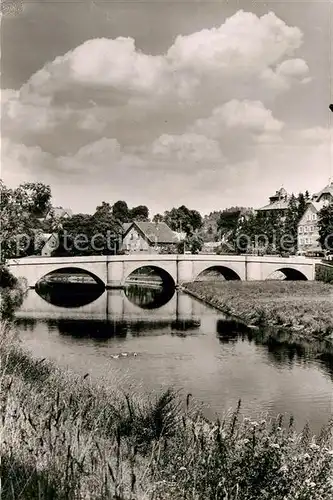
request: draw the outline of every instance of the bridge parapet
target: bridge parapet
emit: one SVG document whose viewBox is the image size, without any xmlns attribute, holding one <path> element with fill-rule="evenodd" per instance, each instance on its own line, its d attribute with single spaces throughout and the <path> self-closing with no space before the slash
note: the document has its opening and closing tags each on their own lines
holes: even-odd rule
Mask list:
<svg viewBox="0 0 333 500">
<path fill-rule="evenodd" d="M 267 280 L 275 271 L 282 270 L 289 278 L 298 274 L 307 280 L 315 280 L 315 268 L 316 260 L 303 257 L 284 257 L 266 256 L 262 257 L 245 255 L 212 255 L 208 254 L 190 255 L 176 255 L 172 254 L 160 255 L 139 255 L 108 256 L 68 257 L 43 257 L 37 256 L 8 260 L 8 266 L 15 277 L 22 277 L 26 279 L 29 287 L 34 287 L 45 276 L 56 271 L 73 269 L 85 271 L 107 287 L 115 287 L 124 285 L 127 277 L 136 269 L 147 266 L 158 269 L 167 276 L 177 285 L 187 281 L 194 281 L 199 274 L 208 269 L 217 269 L 228 279 L 237 278 L 243 280 Z"/>
</svg>

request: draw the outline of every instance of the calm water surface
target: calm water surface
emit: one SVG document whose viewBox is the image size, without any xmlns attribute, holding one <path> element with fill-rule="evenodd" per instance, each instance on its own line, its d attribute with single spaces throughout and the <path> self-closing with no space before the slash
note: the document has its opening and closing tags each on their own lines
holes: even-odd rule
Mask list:
<svg viewBox="0 0 333 500">
<path fill-rule="evenodd" d="M 242 400 L 243 413 L 256 419 L 263 412 L 275 415 L 279 413 L 294 414 L 298 429 L 308 422 L 315 433 L 331 417 L 333 410 L 333 371 L 327 363 L 301 355 L 290 348 L 260 346 L 246 337 L 230 336 L 224 324 L 226 317 L 185 294 L 178 292 L 165 293 L 160 289 L 136 287 L 132 286 L 124 290 L 99 291 L 89 292 L 67 287 L 67 293 L 44 290 L 40 291 L 41 296 L 34 290 L 30 290 L 21 308 L 17 313 L 17 325 L 23 342 L 35 356 L 49 358 L 61 365 L 83 375 L 89 373 L 92 380 L 103 381 L 107 386 L 148 394 L 171 386 L 182 391 L 184 399 L 189 392 L 202 404 L 206 415 L 212 417 L 236 406 L 238 399 Z"/>
</svg>

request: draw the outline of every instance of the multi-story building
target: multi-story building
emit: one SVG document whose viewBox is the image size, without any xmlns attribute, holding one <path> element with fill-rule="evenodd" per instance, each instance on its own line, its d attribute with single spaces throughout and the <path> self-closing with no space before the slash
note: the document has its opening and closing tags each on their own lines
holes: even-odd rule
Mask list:
<svg viewBox="0 0 333 500">
<path fill-rule="evenodd" d="M 321 252 L 321 247 L 319 241 L 319 236 L 318 215 L 320 211 L 326 204 L 333 203 L 333 182 L 330 182 L 326 187 L 312 197 L 311 201 L 308 202 L 305 212 L 298 225 L 298 252 Z"/>
<path fill-rule="evenodd" d="M 318 214 L 323 207 L 325 203 L 324 201 L 318 202 L 312 200 L 308 203 L 304 214 L 298 224 L 298 252 L 315 252 L 321 250 L 320 244 L 318 240 L 319 238 Z"/>
<path fill-rule="evenodd" d="M 313 201 L 320 202 L 324 202 L 333 203 L 333 181 L 330 181 L 328 185 L 324 187 L 321 191 L 313 195 Z"/>
<path fill-rule="evenodd" d="M 277 191 L 274 195 L 269 198 L 269 204 L 261 208 L 257 209 L 257 212 L 262 213 L 268 214 L 274 211 L 276 213 L 283 218 L 286 214 L 289 206 L 289 202 L 291 197 L 283 187 Z"/>
</svg>

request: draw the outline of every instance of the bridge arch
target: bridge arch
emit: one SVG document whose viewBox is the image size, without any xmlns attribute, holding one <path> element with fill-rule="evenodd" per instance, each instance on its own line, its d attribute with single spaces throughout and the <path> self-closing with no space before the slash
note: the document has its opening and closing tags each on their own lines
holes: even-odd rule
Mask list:
<svg viewBox="0 0 333 500">
<path fill-rule="evenodd" d="M 209 275 L 213 277 L 214 275 L 224 279 L 225 280 L 242 280 L 238 273 L 231 268 L 226 266 L 216 265 L 209 265 L 198 274 L 194 277 L 194 281 L 200 281 L 206 278 L 208 281 Z"/>
<path fill-rule="evenodd" d="M 140 276 L 139 272 L 142 271 L 143 276 L 149 276 L 149 273 L 154 273 L 160 277 L 162 285 L 166 288 L 175 289 L 176 285 L 175 281 L 173 277 L 167 270 L 162 267 L 155 265 L 145 265 L 138 263 L 134 268 L 126 272 L 125 275 L 123 285 L 124 285 L 130 281 L 134 282 L 136 278 L 140 282 Z M 131 280 L 128 279 L 131 278 Z"/>
<path fill-rule="evenodd" d="M 266 280 L 275 279 L 271 277 L 278 272 L 282 273 L 285 277 L 284 279 L 290 281 L 304 281 L 308 280 L 307 276 L 301 271 L 295 268 L 291 267 L 283 267 L 277 269 L 269 274 L 266 278 Z"/>
<path fill-rule="evenodd" d="M 84 268 L 73 266 L 68 266 L 64 267 L 60 267 L 47 272 L 36 282 L 35 286 L 38 287 L 46 278 L 54 276 L 58 274 L 62 274 L 64 275 L 68 274 L 72 275 L 86 275 L 92 278 L 101 288 L 105 288 L 105 284 L 97 275 L 90 271 Z"/>
</svg>

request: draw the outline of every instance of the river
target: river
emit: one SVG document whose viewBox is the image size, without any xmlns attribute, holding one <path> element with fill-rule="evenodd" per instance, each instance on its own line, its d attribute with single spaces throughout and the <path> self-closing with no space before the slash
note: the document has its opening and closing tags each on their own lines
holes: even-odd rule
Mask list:
<svg viewBox="0 0 333 500">
<path fill-rule="evenodd" d="M 226 316 L 181 292 L 171 291 L 167 293 L 158 287 L 153 288 L 130 286 L 126 289 L 102 291 L 77 285 L 76 292 L 68 286 L 60 290 L 36 291 L 30 289 L 16 316 L 16 324 L 23 343 L 35 356 L 54 360 L 57 364 L 84 375 L 88 373 L 92 380 L 105 383 L 110 387 L 147 394 L 159 391 L 170 386 L 180 390 L 185 400 L 188 392 L 200 403 L 206 416 L 211 418 L 237 406 L 237 402 L 241 398 L 243 414 L 258 419 L 262 413 L 273 415 L 280 413 L 294 416 L 297 428 L 302 428 L 307 421 L 314 432 L 318 432 L 331 416 L 333 411 L 333 372 L 321 360 L 307 358 L 291 348 L 269 347 L 259 345 L 245 337 L 231 335 L 225 324 Z"/>
</svg>

